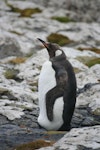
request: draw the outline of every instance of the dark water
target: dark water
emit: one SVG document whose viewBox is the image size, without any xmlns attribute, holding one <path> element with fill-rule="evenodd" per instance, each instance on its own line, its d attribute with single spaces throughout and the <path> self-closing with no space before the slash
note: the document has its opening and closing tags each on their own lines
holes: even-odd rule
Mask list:
<svg viewBox="0 0 100 150">
<path fill-rule="evenodd" d="M 31 111 L 25 111 L 25 115 L 20 118 L 21 119 L 16 119 L 12 121 L 10 121 L 5 117 L 1 115 L 0 116 L 0 150 L 14 150 L 15 147 L 21 144 L 34 141 L 38 139 L 41 139 L 53 141 L 55 142 L 61 138 L 66 132 L 48 132 L 45 130 L 39 127 L 37 123 L 38 110 L 36 109 L 35 109 Z M 100 125 L 100 116 L 95 116 L 91 114 L 91 109 L 90 111 L 87 105 L 86 107 L 76 108 L 73 116 L 72 123 L 72 127 L 78 128 L 80 127 L 89 126 Z"/>
</svg>

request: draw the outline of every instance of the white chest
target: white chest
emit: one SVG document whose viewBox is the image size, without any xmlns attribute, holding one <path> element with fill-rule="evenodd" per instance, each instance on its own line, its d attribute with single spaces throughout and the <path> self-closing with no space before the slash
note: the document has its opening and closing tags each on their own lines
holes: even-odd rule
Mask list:
<svg viewBox="0 0 100 150">
<path fill-rule="evenodd" d="M 39 86 L 38 84 L 39 90 L 39 103 L 40 111 L 38 119 L 39 124 L 48 130 L 57 130 L 63 123 L 62 117 L 63 109 L 63 100 L 61 97 L 60 99 L 58 98 L 55 102 L 53 111 L 54 119 L 52 122 L 49 121 L 47 117 L 46 110 L 46 106 L 45 97 L 47 92 L 51 89 L 56 86 L 55 72 L 53 68 L 52 67 L 52 63 L 50 61 L 46 61 L 48 62 L 45 62 L 42 68 L 41 73 L 39 79 Z"/>
<path fill-rule="evenodd" d="M 50 61 L 46 61 L 43 66 L 40 74 L 39 81 L 39 95 L 44 95 L 51 89 L 56 86 L 55 73 L 54 69 L 52 67 L 52 63 Z"/>
</svg>

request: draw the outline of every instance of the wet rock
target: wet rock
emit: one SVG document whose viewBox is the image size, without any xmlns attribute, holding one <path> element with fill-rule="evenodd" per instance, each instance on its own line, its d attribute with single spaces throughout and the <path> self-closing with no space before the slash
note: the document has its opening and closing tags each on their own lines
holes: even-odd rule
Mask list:
<svg viewBox="0 0 100 150">
<path fill-rule="evenodd" d="M 0 116 L 0 126 L 6 124 L 10 123 L 9 122 L 9 121 L 5 116 L 1 115 Z M 1 130 L 0 129 L 0 131 L 1 131 Z"/>
<path fill-rule="evenodd" d="M 71 149 L 78 150 L 82 149 L 99 150 L 100 148 L 100 126 L 96 126 L 94 127 L 87 127 L 83 128 L 73 129 L 68 133 L 61 139 L 55 144 L 51 147 L 46 148 L 46 150 L 56 150 L 54 149 L 60 150 L 64 149 L 73 150 Z M 41 148 L 40 150 L 45 150 L 45 148 Z"/>
<path fill-rule="evenodd" d="M 16 146 L 22 143 L 23 143 L 27 142 L 32 141 L 37 138 L 38 138 L 38 137 L 40 133 L 41 132 L 36 129 L 33 130 L 31 127 L 30 129 L 23 127 L 25 128 L 15 125 L 8 124 L 6 125 L 2 125 L 0 128 L 0 129 L 2 132 L 2 134 L 0 134 L 0 150 L 4 150 L 8 149 L 10 150 Z M 42 130 L 41 133 L 42 135 Z M 5 143 L 4 145 L 2 144 Z M 6 144 L 7 143 L 9 144 Z"/>
<path fill-rule="evenodd" d="M 95 114 L 95 115 L 92 114 L 90 108 L 87 106 L 83 106 L 85 107 L 80 107 L 76 108 L 73 116 L 71 124 L 72 126 L 72 128 L 76 128 L 88 126 L 100 125 L 100 120 L 99 122 L 100 118 L 99 116 Z"/>
<path fill-rule="evenodd" d="M 60 133 L 50 134 L 45 130 L 41 128 L 41 129 L 38 127 L 32 126 L 31 128 L 30 125 L 28 123 L 29 120 L 26 118 L 25 117 L 23 121 L 23 116 L 19 121 L 17 120 L 11 124 L 11 122 L 10 122 L 6 124 L 1 125 L 0 128 L 0 150 L 8 150 L 15 149 L 19 145 L 40 139 L 45 140 L 45 139 L 51 141 L 56 141 L 62 137 L 65 133 L 63 132 L 59 134 Z M 28 124 L 24 124 L 24 120 L 26 123 Z M 32 123 L 32 119 L 31 122 L 29 123 Z"/>
</svg>

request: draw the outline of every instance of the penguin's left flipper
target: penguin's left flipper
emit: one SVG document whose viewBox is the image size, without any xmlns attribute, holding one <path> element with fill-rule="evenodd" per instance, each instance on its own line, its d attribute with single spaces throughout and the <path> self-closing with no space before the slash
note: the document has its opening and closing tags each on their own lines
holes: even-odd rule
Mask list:
<svg viewBox="0 0 100 150">
<path fill-rule="evenodd" d="M 68 80 L 67 72 L 63 70 L 64 71 L 57 72 L 56 79 L 57 85 L 49 91 L 47 92 L 46 97 L 46 106 L 47 116 L 50 121 L 54 120 L 53 119 L 53 107 L 56 100 L 58 98 L 64 95 L 64 91 Z"/>
<path fill-rule="evenodd" d="M 59 73 L 58 71 L 56 76 L 57 86 L 59 86 L 59 87 L 63 92 L 65 90 L 68 80 L 68 75 L 66 71 L 67 70 L 61 69 L 63 70 L 59 70 Z"/>
</svg>

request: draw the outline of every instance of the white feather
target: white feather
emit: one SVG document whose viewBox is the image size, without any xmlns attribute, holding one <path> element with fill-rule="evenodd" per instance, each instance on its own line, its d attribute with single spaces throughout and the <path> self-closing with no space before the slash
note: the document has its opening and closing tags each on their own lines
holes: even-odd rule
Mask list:
<svg viewBox="0 0 100 150">
<path fill-rule="evenodd" d="M 46 112 L 46 107 L 45 96 L 47 92 L 51 89 L 56 86 L 55 72 L 53 68 L 52 67 L 52 63 L 50 61 L 46 61 L 48 62 L 45 62 L 42 68 L 41 73 L 39 79 L 39 101 L 40 113 L 38 118 L 38 122 L 40 125 L 48 130 L 58 130 L 61 126 L 63 123 L 62 115 L 63 113 L 63 105 L 64 105 L 62 97 L 57 99 L 55 102 L 53 109 L 53 120 L 52 122 L 48 120 Z"/>
<path fill-rule="evenodd" d="M 57 50 L 55 53 L 57 57 L 58 56 L 62 54 L 62 51 L 61 50 Z"/>
</svg>

